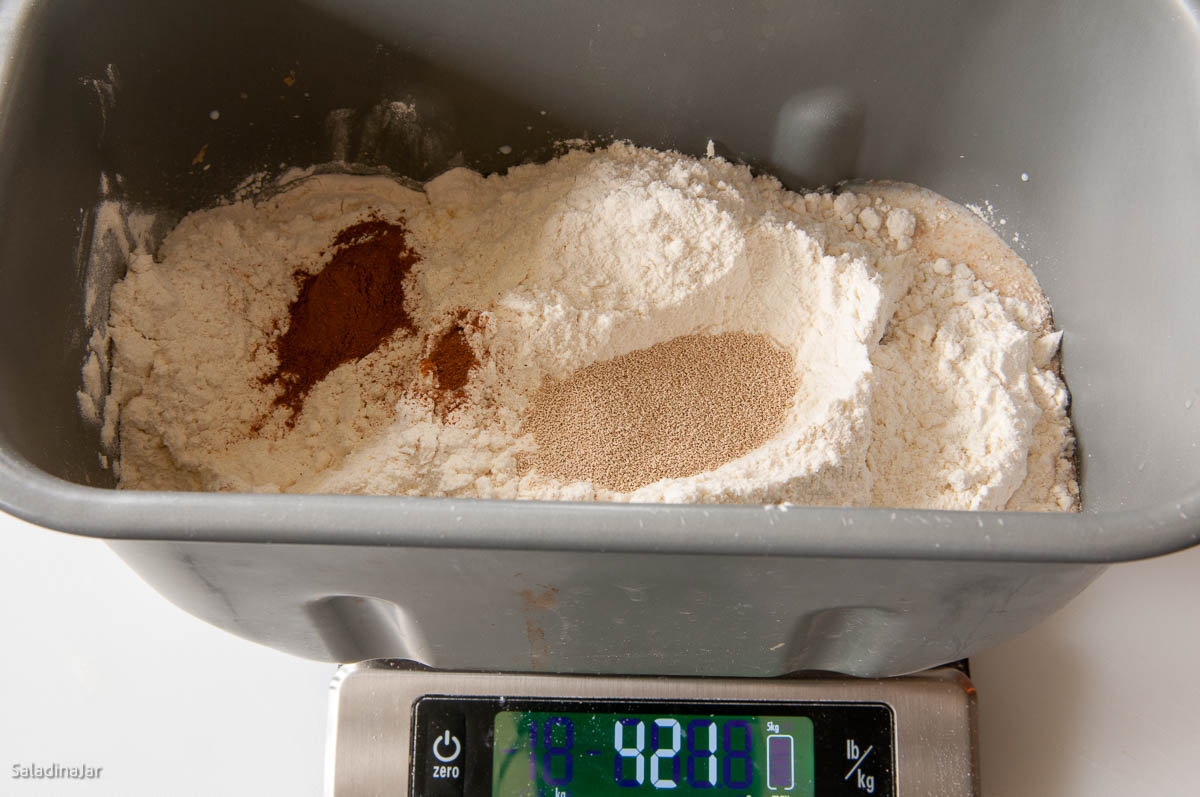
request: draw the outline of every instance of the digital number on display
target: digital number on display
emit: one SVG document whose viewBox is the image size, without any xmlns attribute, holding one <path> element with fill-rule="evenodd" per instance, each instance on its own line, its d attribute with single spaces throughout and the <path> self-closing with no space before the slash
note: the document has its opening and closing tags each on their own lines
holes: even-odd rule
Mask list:
<svg viewBox="0 0 1200 797">
<path fill-rule="evenodd" d="M 632 790 L 670 790 L 674 792 L 729 790 L 744 794 L 794 794 L 798 767 L 811 781 L 812 755 L 812 721 L 802 717 L 787 718 L 589 714 L 555 714 L 531 712 L 501 712 L 495 715 L 493 797 L 561 797 L 626 794 L 632 797 Z"/>
</svg>

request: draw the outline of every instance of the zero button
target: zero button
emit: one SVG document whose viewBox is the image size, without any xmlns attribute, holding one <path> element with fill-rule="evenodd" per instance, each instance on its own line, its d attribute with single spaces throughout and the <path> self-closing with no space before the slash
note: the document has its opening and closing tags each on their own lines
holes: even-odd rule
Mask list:
<svg viewBox="0 0 1200 797">
<path fill-rule="evenodd" d="M 455 761 L 460 756 L 461 750 L 461 745 L 457 737 L 453 736 L 449 730 L 445 730 L 444 733 L 436 738 L 433 745 L 433 755 L 440 761 L 444 763 L 449 763 Z"/>
<path fill-rule="evenodd" d="M 471 738 L 467 733 L 466 718 L 459 707 L 432 700 L 423 709 L 418 708 L 425 731 L 420 745 L 418 766 L 424 770 L 409 797 L 464 797 L 467 769 L 473 759 L 471 748 Z"/>
</svg>

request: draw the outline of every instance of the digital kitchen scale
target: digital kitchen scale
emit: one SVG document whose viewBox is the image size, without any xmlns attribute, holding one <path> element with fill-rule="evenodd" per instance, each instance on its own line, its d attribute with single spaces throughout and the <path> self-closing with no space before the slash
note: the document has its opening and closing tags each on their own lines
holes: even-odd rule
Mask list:
<svg viewBox="0 0 1200 797">
<path fill-rule="evenodd" d="M 527 675 L 437 672 L 411 669 L 407 662 L 374 661 L 344 666 L 334 679 L 326 765 L 326 794 L 335 797 L 647 797 L 834 797 L 838 795 L 905 797 L 979 794 L 974 688 L 962 670 L 946 667 L 910 676 L 873 680 L 836 677 L 757 679 Z"/>
</svg>

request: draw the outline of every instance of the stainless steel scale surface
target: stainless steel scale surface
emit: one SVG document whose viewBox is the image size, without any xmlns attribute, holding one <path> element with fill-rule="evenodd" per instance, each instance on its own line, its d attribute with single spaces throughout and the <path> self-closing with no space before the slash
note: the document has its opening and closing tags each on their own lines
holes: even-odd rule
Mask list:
<svg viewBox="0 0 1200 797">
<path fill-rule="evenodd" d="M 341 667 L 333 683 L 326 766 L 326 794 L 335 797 L 667 797 L 835 797 L 839 795 L 902 797 L 979 794 L 975 689 L 961 670 L 946 667 L 910 676 L 873 680 L 843 678 L 715 679 L 450 673 L 408 669 L 404 662 L 373 661 Z"/>
</svg>

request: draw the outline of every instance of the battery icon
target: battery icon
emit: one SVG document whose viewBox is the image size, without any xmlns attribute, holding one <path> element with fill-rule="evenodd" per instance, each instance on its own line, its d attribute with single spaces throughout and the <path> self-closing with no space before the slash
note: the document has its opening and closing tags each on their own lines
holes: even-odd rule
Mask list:
<svg viewBox="0 0 1200 797">
<path fill-rule="evenodd" d="M 794 788 L 794 738 L 790 735 L 772 734 L 767 736 L 767 785 L 769 790 L 790 790 Z"/>
</svg>

